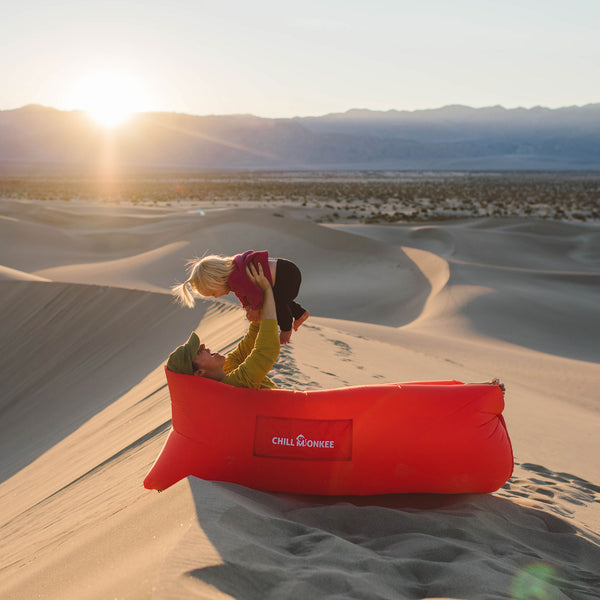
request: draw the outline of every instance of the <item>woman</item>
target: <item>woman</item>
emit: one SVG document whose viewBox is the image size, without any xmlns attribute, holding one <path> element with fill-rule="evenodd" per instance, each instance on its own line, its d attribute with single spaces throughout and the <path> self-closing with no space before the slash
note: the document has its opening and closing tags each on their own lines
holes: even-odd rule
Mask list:
<svg viewBox="0 0 600 600">
<path fill-rule="evenodd" d="M 279 356 L 280 348 L 276 310 L 272 287 L 264 273 L 261 265 L 250 264 L 246 268 L 249 279 L 259 286 L 263 293 L 263 304 L 261 313 L 257 315 L 247 311 L 248 318 L 253 319 L 246 335 L 234 350 L 226 357 L 216 353 L 211 353 L 210 349 L 201 343 L 196 333 L 192 333 L 187 342 L 172 352 L 167 362 L 167 368 L 172 371 L 189 375 L 204 376 L 236 387 L 259 388 L 276 388 L 275 384 L 266 376 Z"/>
</svg>

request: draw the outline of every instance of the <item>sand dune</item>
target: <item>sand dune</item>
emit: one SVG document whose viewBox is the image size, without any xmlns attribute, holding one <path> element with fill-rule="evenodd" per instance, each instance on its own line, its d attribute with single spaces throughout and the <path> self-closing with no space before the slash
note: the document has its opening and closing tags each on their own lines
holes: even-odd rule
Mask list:
<svg viewBox="0 0 600 600">
<path fill-rule="evenodd" d="M 496 225 L 490 220 L 445 225 L 411 226 L 342 226 L 336 228 L 371 237 L 380 237 L 393 244 L 424 250 L 438 257 L 437 266 L 432 269 L 433 260 L 425 255 L 412 255 L 414 262 L 428 262 L 430 268 L 419 266 L 431 281 L 443 279 L 442 293 L 431 295 L 425 312 L 418 324 L 430 328 L 452 329 L 453 335 L 460 336 L 463 332 L 461 325 L 496 340 L 503 340 L 536 350 L 584 361 L 597 362 L 600 336 L 600 320 L 598 316 L 598 292 L 600 288 L 600 271 L 595 267 L 592 249 L 599 233 L 589 226 L 541 222 L 525 224 L 505 220 Z M 440 258 L 447 262 L 446 268 Z"/>
<path fill-rule="evenodd" d="M 231 254 L 259 246 L 278 256 L 293 256 L 310 280 L 302 294 L 308 304 L 317 304 L 323 316 L 362 320 L 398 326 L 411 321 L 418 314 L 429 293 L 428 282 L 402 249 L 340 231 L 334 231 L 305 221 L 293 221 L 292 227 L 268 209 L 171 213 L 130 228 L 130 216 L 120 225 L 104 229 L 92 224 L 99 213 L 100 223 L 106 222 L 106 207 L 100 207 L 97 214 L 85 213 L 80 216 L 80 228 L 73 227 L 71 218 L 61 220 L 69 223 L 69 228 L 50 226 L 57 219 L 52 209 L 42 205 L 34 221 L 18 220 L 18 230 L 11 235 L 11 266 L 52 280 L 129 287 L 154 291 L 167 290 L 185 275 L 183 267 L 188 259 L 208 253 Z M 28 239 L 50 246 L 47 251 L 31 249 Z M 15 221 L 7 221 L 6 228 L 15 226 Z"/>
<path fill-rule="evenodd" d="M 0 597 L 5 598 L 403 598 L 537 598 L 583 600 L 600 597 L 600 462 L 598 384 L 600 380 L 600 231 L 592 226 L 519 220 L 486 220 L 417 225 L 327 227 L 310 222 L 293 210 L 199 210 L 11 200 L 0 202 L 0 328 L 4 358 L 0 363 L 3 391 L 0 401 Z M 245 316 L 233 301 L 201 301 L 193 311 L 176 306 L 167 291 L 182 276 L 186 259 L 209 252 L 234 253 L 252 247 L 294 259 L 303 269 L 302 301 L 313 315 L 284 348 L 272 375 L 280 386 L 304 389 L 386 381 L 453 378 L 476 382 L 500 375 L 508 387 L 506 417 L 516 456 L 516 471 L 506 486 L 493 495 L 449 497 L 308 498 L 266 494 L 232 485 L 189 479 L 158 495 L 142 489 L 141 482 L 162 446 L 170 425 L 170 405 L 162 366 L 167 353 L 194 329 L 217 350 L 228 351 L 245 331 Z"/>
<path fill-rule="evenodd" d="M 0 266 L 0 280 L 10 280 L 33 281 L 50 281 L 39 276 L 8 267 Z"/>
</svg>

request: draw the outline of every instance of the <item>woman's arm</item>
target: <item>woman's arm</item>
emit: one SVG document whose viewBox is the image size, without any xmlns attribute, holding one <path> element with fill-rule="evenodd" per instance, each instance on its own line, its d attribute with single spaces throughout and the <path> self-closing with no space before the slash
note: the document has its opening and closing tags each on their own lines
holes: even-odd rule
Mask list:
<svg viewBox="0 0 600 600">
<path fill-rule="evenodd" d="M 260 287 L 263 293 L 263 303 L 261 320 L 272 319 L 276 319 L 276 309 L 272 287 L 269 281 L 265 275 L 261 264 L 259 262 L 258 269 L 251 263 L 247 269 L 247 275 L 254 283 Z"/>
<path fill-rule="evenodd" d="M 261 321 L 259 331 L 254 348 L 246 359 L 222 379 L 223 383 L 240 387 L 252 388 L 271 387 L 277 387 L 266 377 L 279 356 L 280 346 L 277 322 L 270 319 Z"/>
<path fill-rule="evenodd" d="M 226 374 L 231 372 L 242 364 L 255 347 L 256 340 L 260 327 L 260 321 L 252 321 L 244 338 L 240 341 L 235 349 L 227 355 L 226 361 L 224 367 Z"/>
<path fill-rule="evenodd" d="M 261 289 L 264 299 L 262 311 L 259 311 L 251 316 L 248 309 L 246 309 L 247 316 L 252 322 L 245 337 L 241 340 L 235 350 L 228 354 L 225 366 L 226 373 L 229 373 L 241 365 L 255 348 L 256 339 L 260 329 L 260 321 L 265 320 L 276 319 L 276 310 L 272 287 L 263 272 L 260 263 L 258 269 L 254 265 L 250 265 L 251 269 L 246 267 L 248 278 Z"/>
<path fill-rule="evenodd" d="M 280 348 L 276 315 L 276 310 L 271 285 L 265 276 L 260 265 L 257 270 L 252 264 L 248 270 L 248 276 L 263 290 L 264 300 L 260 325 L 257 332 L 257 323 L 253 321 L 247 335 L 235 351 L 235 361 L 228 359 L 228 366 L 232 367 L 223 382 L 238 386 L 255 388 L 259 387 L 277 359 Z M 250 331 L 258 333 L 253 348 L 249 348 L 247 343 Z M 242 359 L 242 344 L 244 344 L 243 352 L 251 352 Z"/>
</svg>

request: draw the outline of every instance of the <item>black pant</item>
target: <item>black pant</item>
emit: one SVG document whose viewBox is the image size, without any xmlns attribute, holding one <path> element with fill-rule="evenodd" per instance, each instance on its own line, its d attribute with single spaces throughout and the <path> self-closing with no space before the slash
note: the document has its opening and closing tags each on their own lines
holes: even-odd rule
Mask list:
<svg viewBox="0 0 600 600">
<path fill-rule="evenodd" d="M 301 317 L 305 310 L 302 306 L 294 301 L 298 294 L 301 282 L 301 273 L 298 267 L 292 262 L 286 259 L 278 258 L 277 261 L 275 283 L 273 287 L 274 298 L 276 306 L 277 320 L 281 331 L 290 331 L 292 328 L 293 320 Z"/>
</svg>

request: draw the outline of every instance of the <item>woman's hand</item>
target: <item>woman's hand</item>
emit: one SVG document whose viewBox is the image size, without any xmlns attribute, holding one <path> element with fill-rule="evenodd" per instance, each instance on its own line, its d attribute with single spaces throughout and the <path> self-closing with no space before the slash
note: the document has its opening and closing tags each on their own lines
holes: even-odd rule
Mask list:
<svg viewBox="0 0 600 600">
<path fill-rule="evenodd" d="M 246 317 L 249 321 L 254 322 L 260 322 L 261 318 L 261 309 L 254 309 L 247 306 L 246 308 L 245 306 Z"/>
<path fill-rule="evenodd" d="M 271 287 L 270 282 L 264 274 L 261 263 L 258 264 L 258 270 L 253 263 L 248 264 L 246 267 L 246 271 L 248 278 L 256 284 L 263 292 Z"/>
<path fill-rule="evenodd" d="M 261 320 L 276 320 L 276 309 L 271 285 L 269 281 L 266 277 L 263 272 L 262 266 L 259 263 L 258 268 L 252 263 L 246 267 L 247 277 L 263 290 L 263 305 L 261 315 Z"/>
</svg>

